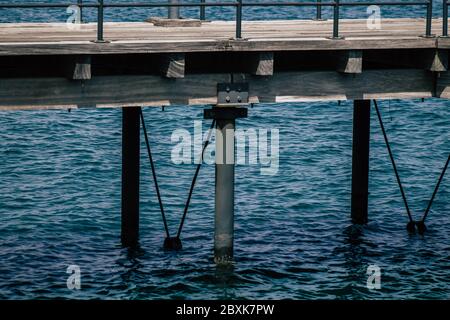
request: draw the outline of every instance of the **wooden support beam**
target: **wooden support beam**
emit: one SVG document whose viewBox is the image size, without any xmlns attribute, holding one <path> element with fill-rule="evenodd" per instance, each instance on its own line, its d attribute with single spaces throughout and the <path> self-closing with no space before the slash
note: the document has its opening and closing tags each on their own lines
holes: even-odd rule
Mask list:
<svg viewBox="0 0 450 320">
<path fill-rule="evenodd" d="M 365 53 L 364 59 L 369 62 L 378 65 L 379 67 L 398 68 L 420 68 L 428 71 L 439 72 L 447 71 L 448 67 L 448 50 L 440 49 L 413 49 L 409 50 L 389 50 L 369 51 Z"/>
<path fill-rule="evenodd" d="M 180 78 L 184 78 L 185 74 L 185 57 L 184 53 L 174 53 L 170 54 L 166 54 L 161 56 L 160 67 L 160 71 L 163 77 L 176 79 Z"/>
<path fill-rule="evenodd" d="M 363 54 L 361 50 L 348 50 L 342 51 L 337 53 L 337 71 L 342 73 L 357 74 L 362 73 L 362 68 Z"/>
<path fill-rule="evenodd" d="M 446 71 L 448 72 L 442 72 L 438 74 L 436 82 L 436 97 L 440 98 L 449 99 L 450 99 L 450 71 Z"/>
<path fill-rule="evenodd" d="M 84 106 L 101 107 L 183 105 L 217 104 L 217 83 L 230 81 L 230 74 L 189 74 L 183 79 L 169 81 L 158 76 L 144 75 L 136 76 L 97 76 L 83 84 L 63 78 L 15 78 L 1 79 L 0 92 L 0 110 L 17 109 L 31 107 L 36 109 L 45 108 Z M 246 74 L 234 74 L 234 82 L 248 82 L 250 102 L 257 103 L 322 101 L 333 100 L 376 99 L 407 99 L 432 97 L 434 92 L 434 79 L 433 74 L 424 70 L 412 69 L 384 69 L 380 70 L 367 70 L 361 74 L 353 75 L 342 74 L 334 71 L 309 71 L 276 73 L 270 77 L 257 77 Z M 448 81 L 441 81 L 441 85 L 447 86 Z"/>
<path fill-rule="evenodd" d="M 448 70 L 448 51 L 446 50 L 439 49 L 435 50 L 427 50 L 424 54 L 424 68 L 427 70 L 435 72 L 443 72 Z"/>
<path fill-rule="evenodd" d="M 255 53 L 252 58 L 251 73 L 251 74 L 259 76 L 272 76 L 274 71 L 274 53 L 272 52 L 262 52 L 258 53 Z"/>
<path fill-rule="evenodd" d="M 368 70 L 358 75 L 350 75 L 327 71 L 297 72 L 290 72 L 276 73 L 271 77 L 256 78 L 243 75 L 234 77 L 234 81 L 248 81 L 250 86 L 249 101 L 265 103 L 325 101 L 329 100 L 404 99 L 433 97 L 433 75 L 423 70 L 411 69 L 394 69 L 392 70 Z"/>
<path fill-rule="evenodd" d="M 65 67 L 66 65 L 66 71 L 68 79 L 73 80 L 90 80 L 92 76 L 91 71 L 91 55 L 77 55 L 75 56 L 71 56 L 66 58 Z"/>
</svg>

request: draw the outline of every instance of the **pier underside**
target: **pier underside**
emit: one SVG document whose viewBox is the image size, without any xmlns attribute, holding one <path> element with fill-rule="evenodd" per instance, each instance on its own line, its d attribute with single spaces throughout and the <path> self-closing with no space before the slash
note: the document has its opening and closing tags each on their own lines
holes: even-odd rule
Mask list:
<svg viewBox="0 0 450 320">
<path fill-rule="evenodd" d="M 62 108 L 141 106 L 217 104 L 217 83 L 244 82 L 249 83 L 249 103 L 262 103 L 337 100 L 400 99 L 437 97 L 448 98 L 450 94 L 450 77 L 447 73 L 450 38 L 423 37 L 425 19 L 382 19 L 381 29 L 368 30 L 366 20 L 341 20 L 340 33 L 345 39 L 331 40 L 332 21 L 288 20 L 243 22 L 243 39 L 233 39 L 235 23 L 221 21 L 205 22 L 199 27 L 157 27 L 150 23 L 106 23 L 104 33 L 105 43 L 96 43 L 96 24 L 82 24 L 78 30 L 61 23 L 11 24 L 0 24 L 0 110 Z M 433 20 L 433 34 L 439 34 L 442 21 Z"/>
<path fill-rule="evenodd" d="M 448 70 L 450 39 L 424 35 L 425 19 L 383 19 L 379 29 L 368 29 L 367 20 L 341 20 L 340 25 L 342 39 L 330 39 L 333 21 L 260 21 L 243 23 L 243 39 L 233 39 L 235 22 L 204 22 L 198 27 L 158 27 L 150 23 L 105 23 L 104 42 L 96 42 L 96 24 L 83 24 L 76 30 L 64 24 L 0 24 L 0 110 L 35 109 L 128 107 L 123 109 L 122 136 L 122 243 L 126 246 L 136 246 L 139 241 L 140 126 L 145 127 L 140 107 L 178 105 L 216 105 L 213 109 L 205 109 L 205 118 L 214 119 L 217 131 L 226 137 L 227 130 L 236 128 L 236 119 L 247 116 L 247 105 L 253 103 L 300 102 L 335 100 L 354 100 L 353 131 L 351 217 L 354 224 L 366 224 L 368 219 L 371 99 L 450 98 L 450 77 Z M 234 130 L 232 135 L 216 143 L 216 156 L 222 152 L 232 162 L 216 163 L 215 198 L 215 261 L 219 263 L 232 260 L 234 231 Z M 433 34 L 439 34 L 443 22 L 437 19 L 432 22 Z M 150 161 L 153 165 L 149 144 L 146 139 Z M 177 237 L 181 249 L 180 230 Z M 162 202 L 161 211 L 164 218 Z"/>
</svg>

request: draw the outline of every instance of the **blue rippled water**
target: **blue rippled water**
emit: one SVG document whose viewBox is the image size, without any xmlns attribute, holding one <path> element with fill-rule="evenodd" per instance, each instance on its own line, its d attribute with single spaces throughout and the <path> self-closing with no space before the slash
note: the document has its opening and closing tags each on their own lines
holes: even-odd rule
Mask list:
<svg viewBox="0 0 450 320">
<path fill-rule="evenodd" d="M 212 262 L 214 166 L 206 165 L 202 168 L 183 235 L 184 250 L 175 254 L 161 250 L 164 233 L 145 150 L 142 144 L 141 231 L 140 249 L 131 251 L 120 247 L 121 129 L 121 110 L 25 111 L 0 113 L 0 299 L 60 298 L 81 299 L 324 299 L 450 299 L 450 178 L 444 179 L 431 211 L 426 236 L 409 236 L 405 230 L 407 218 L 376 117 L 373 111 L 371 129 L 369 224 L 363 227 L 351 226 L 350 219 L 351 151 L 352 141 L 352 103 L 316 103 L 258 105 L 249 110 L 249 118 L 237 121 L 240 128 L 276 128 L 280 130 L 280 168 L 276 176 L 260 176 L 260 166 L 236 166 L 236 216 L 235 265 L 228 268 L 218 267 Z M 428 98 L 424 103 L 418 100 L 379 102 L 413 214 L 417 220 L 424 210 L 450 149 L 449 101 Z M 177 227 L 194 169 L 194 165 L 173 165 L 170 157 L 174 143 L 169 140 L 174 129 L 183 128 L 193 131 L 193 121 L 201 119 L 203 107 L 144 108 L 163 196 L 172 231 Z M 81 267 L 82 290 L 70 290 L 66 288 L 67 267 L 73 263 Z M 373 263 L 381 268 L 381 290 L 366 289 L 367 267 Z M 7 21 L 50 20 L 51 15 L 33 13 L 28 16 L 10 14 Z M 141 19 L 119 14 L 110 19 Z M 266 18 L 272 13 L 270 8 L 260 14 Z"/>
</svg>

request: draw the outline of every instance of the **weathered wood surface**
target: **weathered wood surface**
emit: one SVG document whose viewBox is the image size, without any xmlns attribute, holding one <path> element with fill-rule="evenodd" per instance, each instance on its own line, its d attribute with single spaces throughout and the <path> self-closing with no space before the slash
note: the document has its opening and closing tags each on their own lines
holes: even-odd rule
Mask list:
<svg viewBox="0 0 450 320">
<path fill-rule="evenodd" d="M 437 49 L 437 50 L 426 52 L 424 58 L 424 64 L 425 69 L 430 71 L 439 72 L 447 71 L 448 67 L 448 55 L 449 55 L 447 50 Z"/>
<path fill-rule="evenodd" d="M 151 23 L 155 26 L 166 27 L 200 27 L 202 23 L 201 20 L 193 19 L 172 19 L 157 17 L 150 17 L 145 21 Z"/>
<path fill-rule="evenodd" d="M 450 99 L 450 71 L 446 71 L 448 72 L 443 72 L 439 73 L 439 74 L 436 81 L 436 91 L 435 95 L 440 98 Z"/>
<path fill-rule="evenodd" d="M 91 71 L 91 56 L 68 56 L 66 64 L 67 66 L 67 78 L 74 80 L 88 80 L 92 78 Z"/>
<path fill-rule="evenodd" d="M 250 102 L 259 103 L 368 99 L 394 99 L 425 98 L 434 96 L 450 98 L 450 77 L 447 73 L 449 41 L 445 38 L 424 38 L 425 19 L 383 19 L 381 30 L 367 30 L 366 20 L 342 20 L 339 28 L 344 40 L 331 40 L 332 21 L 263 21 L 243 22 L 243 40 L 234 40 L 235 22 L 202 22 L 201 27 L 159 27 L 149 23 L 105 23 L 105 36 L 109 43 L 95 43 L 96 24 L 82 24 L 79 30 L 72 30 L 62 23 L 0 24 L 0 54 L 5 71 L 0 78 L 0 110 L 55 108 L 187 105 L 217 104 L 217 83 L 235 81 L 248 81 L 250 89 Z M 21 67 L 20 61 L 31 62 L 30 58 L 51 61 L 42 55 L 67 59 L 68 75 L 48 73 L 42 74 L 42 68 L 32 68 L 39 75 L 23 73 L 14 74 L 14 70 Z M 149 72 L 127 73 L 107 65 L 129 65 L 125 58 L 133 54 L 141 54 L 152 67 Z M 307 57 L 311 50 L 315 58 L 313 69 L 311 60 L 302 63 L 294 57 Z M 440 34 L 441 20 L 434 20 L 433 33 Z M 212 52 L 227 52 L 218 55 L 222 60 L 208 60 Z M 216 71 L 199 67 L 212 64 L 223 66 Z M 118 60 L 107 60 L 104 55 L 110 55 L 123 57 Z M 331 66 L 320 65 L 329 55 Z M 366 58 L 370 64 L 367 70 L 361 68 Z M 145 66 L 137 63 L 134 67 L 141 71 Z M 231 55 L 233 59 L 225 61 L 225 57 Z M 405 51 L 410 57 L 405 60 Z M 59 71 L 56 66 L 51 72 Z"/>
<path fill-rule="evenodd" d="M 160 71 L 163 77 L 176 79 L 179 78 L 184 78 L 185 72 L 185 55 L 182 53 L 173 53 L 171 54 L 166 54 L 161 57 Z"/>
<path fill-rule="evenodd" d="M 273 52 L 263 52 L 259 53 L 255 53 L 253 59 L 251 69 L 252 67 L 252 74 L 262 76 L 269 76 L 273 75 L 274 69 L 274 56 Z"/>
<path fill-rule="evenodd" d="M 442 42 L 446 48 L 450 48 L 450 43 L 448 39 L 422 37 L 425 27 L 425 19 L 383 19 L 380 30 L 369 30 L 365 19 L 342 19 L 340 23 L 340 34 L 346 38 L 342 40 L 329 40 L 332 30 L 332 20 L 321 21 L 299 20 L 249 21 L 243 22 L 243 40 L 233 39 L 235 32 L 235 23 L 231 21 L 202 22 L 201 27 L 159 27 L 147 22 L 137 23 L 119 23 L 109 22 L 104 24 L 104 36 L 108 43 L 93 43 L 96 37 L 96 23 L 78 25 L 78 30 L 69 29 L 65 23 L 18 23 L 0 24 L 0 55 L 23 55 L 26 51 L 27 55 L 62 54 L 81 54 L 134 53 L 200 52 L 223 51 L 268 51 L 291 50 L 345 50 L 420 48 L 436 48 Z M 434 18 L 433 25 L 433 33 L 440 34 L 442 21 Z"/>
<path fill-rule="evenodd" d="M 362 72 L 363 58 L 363 52 L 360 50 L 347 50 L 339 53 L 338 58 L 337 67 L 337 71 L 344 73 L 354 74 Z"/>
<path fill-rule="evenodd" d="M 4 79 L 0 88 L 0 110 L 26 109 L 33 105 L 35 109 L 44 108 L 109 107 L 132 106 L 191 105 L 200 104 L 217 104 L 217 83 L 231 81 L 231 74 L 191 74 L 175 81 L 157 76 L 109 76 L 95 77 L 81 84 L 64 78 L 12 79 Z M 250 87 L 250 102 L 257 103 L 324 101 L 324 100 L 379 99 L 425 98 L 433 96 L 433 77 L 431 73 L 421 69 L 398 69 L 396 70 L 367 70 L 360 74 L 344 74 L 334 71 L 313 71 L 276 73 L 270 77 L 263 77 L 246 74 L 233 74 L 235 82 L 248 82 Z"/>
</svg>

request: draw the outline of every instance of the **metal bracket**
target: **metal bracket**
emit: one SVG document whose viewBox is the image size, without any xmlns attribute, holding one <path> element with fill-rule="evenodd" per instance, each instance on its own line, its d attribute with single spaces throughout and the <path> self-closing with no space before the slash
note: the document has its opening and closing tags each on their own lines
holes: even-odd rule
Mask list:
<svg viewBox="0 0 450 320">
<path fill-rule="evenodd" d="M 211 109 L 204 109 L 204 119 L 228 120 L 232 120 L 240 118 L 246 118 L 248 115 L 248 110 L 247 108 L 231 107 L 214 107 Z"/>
<path fill-rule="evenodd" d="M 233 106 L 248 105 L 249 95 L 249 83 L 218 83 L 217 88 L 217 106 Z"/>
</svg>

